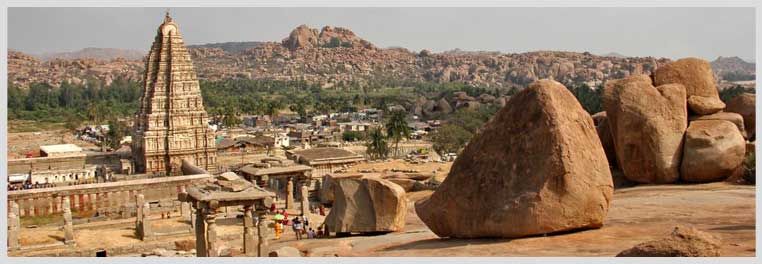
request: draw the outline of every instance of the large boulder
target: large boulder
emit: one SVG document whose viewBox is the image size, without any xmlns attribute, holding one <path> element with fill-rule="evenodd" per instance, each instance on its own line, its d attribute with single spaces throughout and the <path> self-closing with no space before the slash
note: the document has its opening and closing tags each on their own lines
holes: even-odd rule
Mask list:
<svg viewBox="0 0 762 264">
<path fill-rule="evenodd" d="M 656 240 L 645 242 L 637 245 L 632 248 L 620 252 L 617 257 L 718 257 L 720 249 L 718 240 L 711 235 L 698 230 L 692 227 L 677 226 L 668 237 Z"/>
<path fill-rule="evenodd" d="M 688 96 L 687 102 L 689 109 L 694 113 L 701 115 L 706 115 L 719 112 L 723 110 L 726 105 L 720 100 L 716 98 L 711 97 L 699 96 Z"/>
<path fill-rule="evenodd" d="M 754 141 L 755 137 L 755 94 L 749 93 L 744 93 L 729 100 L 725 109 L 726 112 L 731 112 L 740 114 L 744 120 L 744 125 L 747 133 L 747 137 L 750 141 Z"/>
<path fill-rule="evenodd" d="M 330 232 L 345 233 L 390 232 L 400 231 L 404 228 L 407 205 L 403 188 L 396 184 L 384 179 L 372 177 L 364 177 L 360 178 L 333 178 L 334 200 L 332 209 L 324 221 Z"/>
<path fill-rule="evenodd" d="M 701 114 L 709 114 L 717 112 L 723 109 L 726 105 L 720 100 L 715 80 L 710 63 L 704 60 L 696 58 L 685 58 L 659 67 L 653 74 L 653 82 L 655 86 L 659 86 L 667 84 L 682 84 L 685 88 L 689 107 L 694 113 Z"/>
<path fill-rule="evenodd" d="M 288 37 L 282 41 L 282 45 L 290 50 L 294 50 L 304 48 L 314 47 L 318 45 L 318 30 L 310 28 L 306 25 L 300 25 L 291 32 Z"/>
<path fill-rule="evenodd" d="M 416 203 L 416 212 L 425 224 L 440 237 L 472 238 L 487 237 L 519 237 L 588 228 L 596 228 L 602 226 L 612 196 L 613 186 L 608 164 L 592 120 L 572 94 L 561 83 L 541 79 L 519 93 L 473 136 L 453 165 L 447 178 L 430 197 Z"/>
<path fill-rule="evenodd" d="M 441 98 L 437 103 L 436 107 L 436 111 L 446 114 L 450 113 L 454 110 L 452 108 L 445 98 Z"/>
<path fill-rule="evenodd" d="M 671 84 L 654 87 L 649 76 L 643 75 L 633 75 L 623 79 L 613 80 L 606 83 L 603 94 L 603 103 L 607 115 L 607 119 L 614 142 L 618 166 L 622 169 L 627 179 L 641 183 L 670 183 L 676 181 L 679 177 L 679 166 L 681 160 L 683 137 L 687 124 L 687 118 L 685 88 L 679 84 Z"/>
<path fill-rule="evenodd" d="M 592 116 L 596 129 L 597 133 L 605 152 L 608 161 L 610 166 L 615 166 L 616 162 L 616 153 L 614 144 L 614 140 L 611 134 L 610 128 L 608 123 L 606 111 L 603 112 L 600 112 L 593 115 Z"/>
<path fill-rule="evenodd" d="M 329 205 L 333 204 L 335 197 L 334 198 L 335 190 L 334 185 L 335 179 L 340 178 L 360 178 L 364 175 L 357 173 L 353 174 L 327 174 L 322 177 L 322 182 L 320 187 L 319 196 L 321 203 L 325 205 Z"/>
<path fill-rule="evenodd" d="M 681 179 L 688 182 L 707 182 L 723 180 L 732 174 L 742 163 L 745 157 L 746 145 L 743 137 L 737 128 L 733 123 L 722 120 L 698 120 L 690 123 L 685 135 L 685 139 L 681 169 Z"/>
<path fill-rule="evenodd" d="M 727 112 L 719 112 L 714 114 L 706 115 L 697 115 L 689 116 L 689 121 L 691 122 L 699 120 L 721 120 L 728 121 L 734 124 L 738 129 L 741 134 L 746 138 L 747 134 L 745 127 L 743 116 L 737 113 Z"/>
</svg>

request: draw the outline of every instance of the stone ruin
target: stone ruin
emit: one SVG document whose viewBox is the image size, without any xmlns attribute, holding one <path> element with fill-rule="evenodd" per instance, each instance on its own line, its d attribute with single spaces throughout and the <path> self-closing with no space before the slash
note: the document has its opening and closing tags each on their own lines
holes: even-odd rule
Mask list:
<svg viewBox="0 0 762 264">
<path fill-rule="evenodd" d="M 255 213 L 259 215 L 259 219 L 264 219 L 264 215 L 268 209 L 265 205 L 270 203 L 276 195 L 254 185 L 231 172 L 217 177 L 205 183 L 188 188 L 187 193 L 178 193 L 178 199 L 182 202 L 190 203 L 196 213 L 194 221 L 194 227 L 196 239 L 196 255 L 200 257 L 214 257 L 221 256 L 222 248 L 222 241 L 218 241 L 216 221 L 221 209 L 228 207 L 234 207 L 243 206 L 244 212 L 244 231 L 243 235 L 244 247 L 244 254 L 248 256 L 262 256 L 266 253 L 267 243 L 266 238 L 268 221 L 261 220 L 255 228 L 254 217 Z"/>
</svg>

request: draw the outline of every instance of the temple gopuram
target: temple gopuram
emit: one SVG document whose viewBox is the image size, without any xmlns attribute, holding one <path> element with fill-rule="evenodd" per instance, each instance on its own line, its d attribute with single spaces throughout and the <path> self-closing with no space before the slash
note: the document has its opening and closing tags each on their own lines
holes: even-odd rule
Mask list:
<svg viewBox="0 0 762 264">
<path fill-rule="evenodd" d="M 208 117 L 203 105 L 200 87 L 188 50 L 185 46 L 177 24 L 175 24 L 167 11 L 164 22 L 160 25 L 146 62 L 144 81 L 144 88 L 134 126 L 132 151 L 137 172 L 171 175 L 179 175 L 182 161 L 185 160 L 199 167 L 210 171 L 215 168 L 216 152 L 214 141 L 214 133 L 208 126 Z"/>
</svg>

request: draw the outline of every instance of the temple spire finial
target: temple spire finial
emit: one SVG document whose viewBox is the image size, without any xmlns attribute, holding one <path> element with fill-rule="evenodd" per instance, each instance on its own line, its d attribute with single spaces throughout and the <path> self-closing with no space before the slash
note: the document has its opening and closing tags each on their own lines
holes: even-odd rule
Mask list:
<svg viewBox="0 0 762 264">
<path fill-rule="evenodd" d="M 165 12 L 165 22 L 172 22 L 172 19 L 170 15 L 169 8 L 167 8 Z"/>
</svg>

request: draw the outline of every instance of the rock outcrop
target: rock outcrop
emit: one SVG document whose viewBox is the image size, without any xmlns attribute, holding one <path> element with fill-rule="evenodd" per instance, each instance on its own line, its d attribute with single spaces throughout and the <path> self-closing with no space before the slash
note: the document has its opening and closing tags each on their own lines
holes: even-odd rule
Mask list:
<svg viewBox="0 0 762 264">
<path fill-rule="evenodd" d="M 641 183 L 670 183 L 678 180 L 684 133 L 687 126 L 686 96 L 684 86 L 679 84 L 670 84 L 654 87 L 649 76 L 643 75 L 634 75 L 627 78 L 607 82 L 603 94 L 603 102 L 615 147 L 618 165 L 623 171 L 627 179 Z"/>
<path fill-rule="evenodd" d="M 689 109 L 694 113 L 701 115 L 707 115 L 715 113 L 721 111 L 725 108 L 725 104 L 720 100 L 716 98 L 701 96 L 694 96 L 688 96 L 687 102 Z"/>
<path fill-rule="evenodd" d="M 361 178 L 333 178 L 334 201 L 332 209 L 326 218 L 325 223 L 330 232 L 345 233 L 391 232 L 400 231 L 404 228 L 407 205 L 403 188 L 396 184 L 383 179 L 371 177 Z"/>
<path fill-rule="evenodd" d="M 755 94 L 749 93 L 743 93 L 729 100 L 725 109 L 726 112 L 731 112 L 740 114 L 743 117 L 745 129 L 747 133 L 747 137 L 750 141 L 754 141 L 755 137 L 755 100 L 756 102 Z"/>
<path fill-rule="evenodd" d="M 639 244 L 629 249 L 620 252 L 616 257 L 718 257 L 720 254 L 720 248 L 718 240 L 711 235 L 698 230 L 692 227 L 677 226 L 668 237 Z"/>
<path fill-rule="evenodd" d="M 473 238 L 484 237 L 519 237 L 588 228 L 601 227 L 612 196 L 613 187 L 608 164 L 591 118 L 567 89 L 558 82 L 541 79 L 511 98 L 510 102 L 477 132 L 455 162 L 447 178 L 430 197 L 416 203 L 416 213 L 434 233 L 441 237 Z"/>
<path fill-rule="evenodd" d="M 693 58 L 684 58 L 658 68 L 653 75 L 654 79 L 653 81 L 654 85 L 659 86 L 666 84 L 682 84 L 685 88 L 688 101 L 688 106 L 694 113 L 701 114 L 709 114 L 717 112 L 723 109 L 725 105 L 720 99 L 715 80 L 710 63 L 704 60 Z"/>
<path fill-rule="evenodd" d="M 306 25 L 300 25 L 291 32 L 288 37 L 282 41 L 283 46 L 291 50 L 294 50 L 304 48 L 314 47 L 318 45 L 318 30 L 310 28 Z"/>
<path fill-rule="evenodd" d="M 727 112 L 719 112 L 714 114 L 706 115 L 699 115 L 689 116 L 689 121 L 691 122 L 699 120 L 721 120 L 728 121 L 732 123 L 737 127 L 739 131 L 745 139 L 747 136 L 747 134 L 744 122 L 743 116 L 737 113 Z"/>
<path fill-rule="evenodd" d="M 720 120 L 698 120 L 690 123 L 685 135 L 685 139 L 681 169 L 681 179 L 687 182 L 704 182 L 719 181 L 728 177 L 742 164 L 745 157 L 746 145 L 744 139 L 736 125 L 728 121 Z"/>
</svg>

